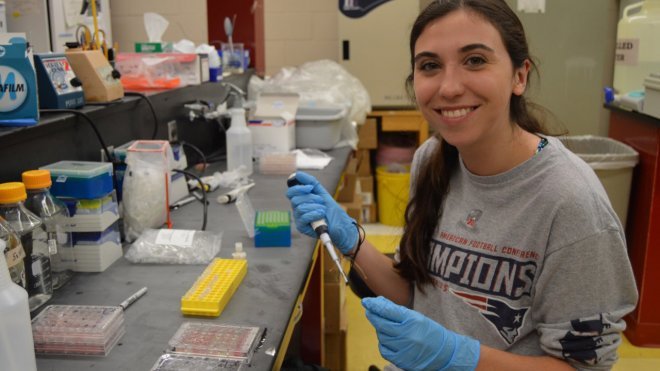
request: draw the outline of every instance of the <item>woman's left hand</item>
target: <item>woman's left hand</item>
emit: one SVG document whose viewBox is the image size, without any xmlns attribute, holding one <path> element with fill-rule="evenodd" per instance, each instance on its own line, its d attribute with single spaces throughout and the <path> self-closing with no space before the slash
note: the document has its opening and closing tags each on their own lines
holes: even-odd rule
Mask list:
<svg viewBox="0 0 660 371">
<path fill-rule="evenodd" d="M 381 355 L 386 359 L 402 369 L 409 370 L 474 370 L 478 364 L 480 352 L 480 343 L 472 338 L 458 334 L 447 329 L 420 313 L 394 303 L 383 297 L 362 299 L 362 304 L 366 311 L 367 318 L 376 329 Z"/>
</svg>

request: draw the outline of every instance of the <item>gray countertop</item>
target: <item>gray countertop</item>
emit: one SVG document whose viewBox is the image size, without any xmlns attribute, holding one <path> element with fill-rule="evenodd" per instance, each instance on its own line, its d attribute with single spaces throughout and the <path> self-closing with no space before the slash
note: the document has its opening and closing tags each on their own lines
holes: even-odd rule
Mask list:
<svg viewBox="0 0 660 371">
<path fill-rule="evenodd" d="M 148 293 L 127 309 L 125 315 L 126 333 L 107 357 L 67 357 L 63 356 L 37 357 L 39 371 L 60 370 L 149 370 L 166 349 L 168 342 L 182 323 L 189 321 L 264 327 L 267 331 L 264 345 L 254 354 L 250 370 L 268 370 L 273 368 L 277 354 L 267 355 L 267 349 L 279 351 L 288 322 L 293 312 L 297 297 L 301 293 L 311 265 L 316 240 L 300 234 L 292 223 L 292 246 L 288 248 L 256 248 L 244 229 L 235 204 L 221 205 L 215 201 L 216 196 L 227 190 L 220 189 L 209 194 L 207 231 L 223 231 L 222 247 L 218 257 L 231 258 L 235 242 L 242 242 L 247 255 L 248 272 L 230 301 L 218 318 L 184 317 L 180 310 L 180 300 L 207 265 L 161 265 L 133 264 L 121 258 L 103 273 L 77 273 L 71 282 L 56 292 L 50 304 L 117 305 L 144 286 L 148 287 Z M 291 210 L 286 196 L 286 176 L 253 174 L 256 184 L 248 194 L 256 210 Z M 350 151 L 348 146 L 328 152 L 335 159 L 323 171 L 309 171 L 332 193 L 338 183 Z M 203 220 L 200 203 L 191 203 L 171 212 L 175 229 L 199 229 Z"/>
</svg>

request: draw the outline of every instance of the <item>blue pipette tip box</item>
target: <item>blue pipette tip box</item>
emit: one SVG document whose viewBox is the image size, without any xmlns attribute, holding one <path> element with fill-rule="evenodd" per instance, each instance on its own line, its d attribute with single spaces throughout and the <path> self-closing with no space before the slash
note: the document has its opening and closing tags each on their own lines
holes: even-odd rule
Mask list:
<svg viewBox="0 0 660 371">
<path fill-rule="evenodd" d="M 52 181 L 52 185 L 50 190 L 52 194 L 58 197 L 67 197 L 83 199 L 95 199 L 103 197 L 110 193 L 114 189 L 112 172 L 113 168 L 111 163 L 80 161 L 61 161 L 39 168 L 50 171 Z"/>
<path fill-rule="evenodd" d="M 255 218 L 255 235 L 254 239 L 255 243 L 255 247 L 291 247 L 291 216 L 289 211 L 257 211 Z"/>
</svg>

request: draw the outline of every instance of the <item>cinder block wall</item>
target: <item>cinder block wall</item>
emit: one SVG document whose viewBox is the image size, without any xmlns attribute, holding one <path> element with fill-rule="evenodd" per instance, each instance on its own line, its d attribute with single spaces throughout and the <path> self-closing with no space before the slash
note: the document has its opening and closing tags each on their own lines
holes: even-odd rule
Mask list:
<svg viewBox="0 0 660 371">
<path fill-rule="evenodd" d="M 337 0 L 272 0 L 264 2 L 265 53 L 266 75 L 273 75 L 286 66 L 296 66 L 306 62 L 322 59 L 328 59 L 338 61 L 340 47 L 338 37 L 338 19 L 339 15 L 338 4 Z"/>
</svg>

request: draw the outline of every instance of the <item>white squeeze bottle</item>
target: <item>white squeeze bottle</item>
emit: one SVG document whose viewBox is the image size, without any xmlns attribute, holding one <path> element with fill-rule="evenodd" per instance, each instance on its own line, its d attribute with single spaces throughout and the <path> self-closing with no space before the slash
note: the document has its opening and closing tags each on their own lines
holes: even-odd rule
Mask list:
<svg viewBox="0 0 660 371">
<path fill-rule="evenodd" d="M 0 253 L 0 362 L 3 371 L 37 371 L 36 364 L 27 292 L 11 280 L 4 255 Z M 4 250 L 5 242 L 0 239 L 0 251 Z"/>
<path fill-rule="evenodd" d="M 247 127 L 245 116 L 245 109 L 241 108 L 231 108 L 229 111 L 231 115 L 231 125 L 226 134 L 227 158 L 227 171 L 237 170 L 242 164 L 245 168 L 244 175 L 250 175 L 253 171 L 253 166 L 252 157 L 253 153 L 251 132 Z"/>
</svg>

